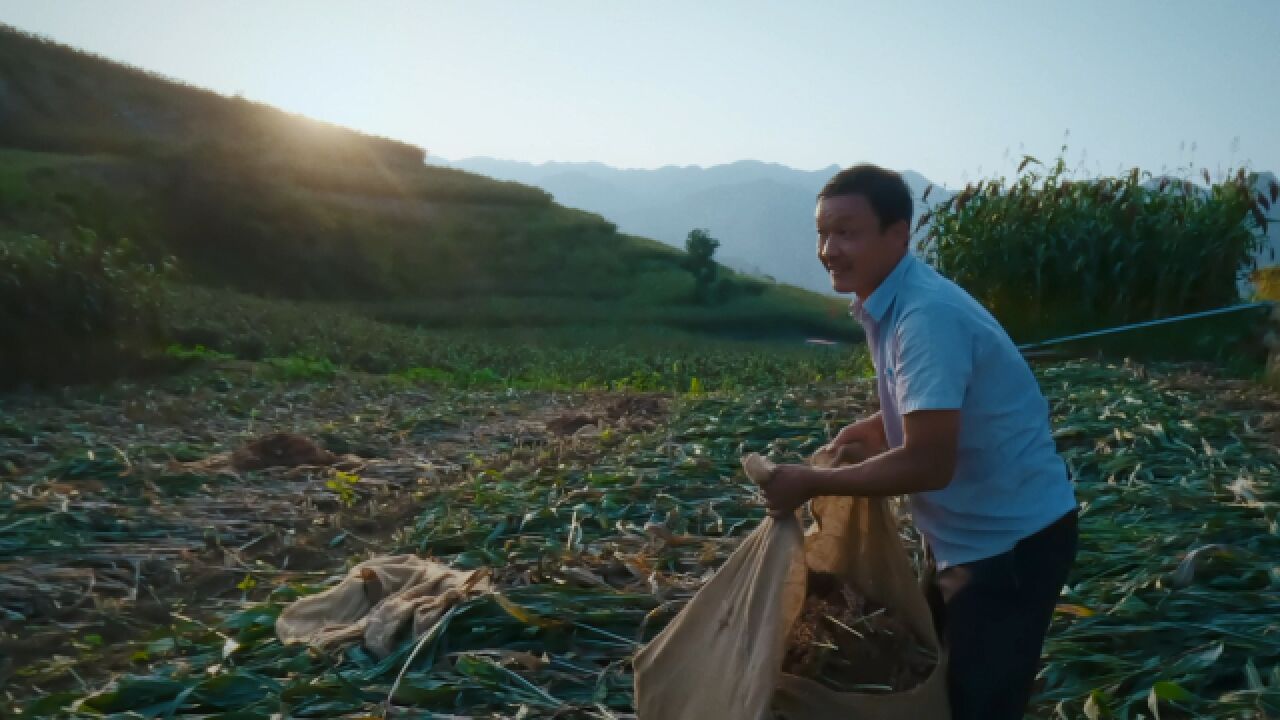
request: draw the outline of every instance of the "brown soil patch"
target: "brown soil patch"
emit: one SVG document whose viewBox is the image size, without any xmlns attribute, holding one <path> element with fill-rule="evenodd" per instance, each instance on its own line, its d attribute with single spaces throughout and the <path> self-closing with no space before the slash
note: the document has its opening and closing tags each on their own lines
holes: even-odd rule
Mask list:
<svg viewBox="0 0 1280 720">
<path fill-rule="evenodd" d="M 588 428 L 613 427 L 626 432 L 646 432 L 656 427 L 656 421 L 669 412 L 669 402 L 664 396 L 653 394 L 629 394 L 614 397 L 603 396 L 584 411 L 565 413 L 546 421 L 545 425 L 548 432 L 558 436 L 588 434 Z"/>
<path fill-rule="evenodd" d="M 332 465 L 337 457 L 331 452 L 320 447 L 311 439 L 294 433 L 278 432 L 268 434 L 254 440 L 232 453 L 230 461 L 233 468 L 239 471 L 257 470 L 276 466 L 293 467 L 304 465 Z"/>
</svg>

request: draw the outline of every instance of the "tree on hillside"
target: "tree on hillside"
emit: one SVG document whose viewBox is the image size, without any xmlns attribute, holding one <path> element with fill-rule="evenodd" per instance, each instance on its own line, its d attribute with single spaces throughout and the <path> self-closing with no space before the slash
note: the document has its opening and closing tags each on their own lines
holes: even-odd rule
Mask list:
<svg viewBox="0 0 1280 720">
<path fill-rule="evenodd" d="M 703 305 L 709 301 L 711 287 L 715 280 L 718 267 L 713 258 L 715 250 L 720 246 L 719 241 L 712 237 L 706 229 L 695 228 L 688 234 L 685 245 L 687 256 L 684 261 L 684 266 L 695 278 L 695 301 Z"/>
</svg>

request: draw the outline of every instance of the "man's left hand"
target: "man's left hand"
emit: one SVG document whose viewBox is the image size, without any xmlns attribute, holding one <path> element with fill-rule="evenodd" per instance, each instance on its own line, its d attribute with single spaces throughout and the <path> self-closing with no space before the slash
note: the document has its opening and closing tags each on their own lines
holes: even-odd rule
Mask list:
<svg viewBox="0 0 1280 720">
<path fill-rule="evenodd" d="M 792 512 L 798 507 L 815 495 L 815 484 L 818 474 L 818 470 L 807 465 L 793 464 L 780 464 L 775 467 L 770 479 L 761 489 L 765 497 L 769 515 L 773 517 L 781 517 Z"/>
</svg>

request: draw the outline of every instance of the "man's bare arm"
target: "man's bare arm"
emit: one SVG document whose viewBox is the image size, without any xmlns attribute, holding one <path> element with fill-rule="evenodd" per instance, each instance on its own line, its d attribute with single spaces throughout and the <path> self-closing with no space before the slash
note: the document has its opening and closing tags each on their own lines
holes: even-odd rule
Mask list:
<svg viewBox="0 0 1280 720">
<path fill-rule="evenodd" d="M 871 457 L 855 465 L 817 470 L 813 480 L 812 495 L 884 496 L 941 490 L 949 484 L 955 471 L 959 440 L 960 410 L 925 410 L 907 414 L 904 418 L 904 446 Z"/>
<path fill-rule="evenodd" d="M 784 516 L 809 499 L 819 496 L 887 496 L 939 490 L 949 485 L 955 470 L 959 442 L 960 410 L 927 410 L 910 413 L 904 417 L 904 446 L 878 454 L 862 453 L 857 458 L 868 458 L 859 463 L 836 468 L 819 468 L 806 464 L 785 464 L 772 466 L 767 477 L 758 479 L 771 516 Z"/>
</svg>

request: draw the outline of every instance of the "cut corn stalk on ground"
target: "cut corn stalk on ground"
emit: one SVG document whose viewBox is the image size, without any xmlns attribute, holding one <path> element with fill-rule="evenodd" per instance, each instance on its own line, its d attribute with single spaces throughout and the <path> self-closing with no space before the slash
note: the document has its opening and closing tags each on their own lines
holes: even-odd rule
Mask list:
<svg viewBox="0 0 1280 720">
<path fill-rule="evenodd" d="M 239 711 L 237 717 L 362 717 L 399 709 L 445 717 L 628 717 L 631 711 L 630 655 L 669 621 L 764 515 L 760 497 L 738 467 L 742 454 L 756 451 L 797 463 L 827 440 L 832 427 L 875 409 L 869 380 L 677 397 L 651 428 L 591 437 L 515 442 L 476 458 L 420 489 L 421 512 L 366 548 L 350 532 L 329 550 L 353 563 L 373 552 L 417 552 L 466 568 L 489 566 L 502 593 L 471 600 L 447 615 L 427 637 L 380 661 L 356 645 L 332 656 L 278 643 L 272 625 L 283 604 L 324 587 L 341 569 L 310 575 L 235 568 L 245 581 L 240 601 L 228 600 L 200 615 L 190 606 L 142 636 L 111 638 L 96 632 L 75 637 L 77 650 L 6 668 L 12 701 L 27 717 L 132 711 L 173 716 Z M 1252 384 L 1162 365 L 1139 368 L 1073 361 L 1036 370 L 1051 404 L 1059 450 L 1071 468 L 1082 510 L 1080 554 L 1056 612 L 1031 711 L 1035 718 L 1259 718 L 1280 716 L 1280 455 L 1280 398 Z M 5 478 L 0 510 L 0 546 L 6 553 L 5 592 L 37 588 L 58 605 L 78 602 L 108 585 L 121 613 L 145 599 L 148 568 L 101 562 L 90 592 L 88 575 L 55 571 L 61 552 L 50 541 L 107 559 L 114 543 L 138 551 L 179 543 L 173 529 L 128 522 L 176 501 L 148 489 L 138 448 L 117 441 L 88 404 L 7 411 L 4 458 L 20 468 Z M 54 453 L 37 462 L 43 417 L 60 413 L 98 454 L 72 467 Z M 92 481 L 94 505 L 70 496 L 66 508 L 31 509 L 60 483 Z M 17 643 L 28 611 L 1 592 L 6 643 Z M 456 405 L 465 416 L 498 400 L 477 395 Z M 289 407 L 294 417 L 311 411 L 313 403 L 298 392 Z M 192 492 L 236 481 L 212 476 L 192 481 Z M 400 432 L 388 421 L 360 439 L 374 441 Z M 849 629 L 864 632 L 860 619 L 828 613 Z M 375 393 L 362 415 L 388 408 Z M 918 560 L 913 530 L 904 522 L 903 535 Z M 67 666 L 82 675 L 85 685 L 67 679 Z M 265 473 L 256 482 L 282 481 Z"/>
</svg>

